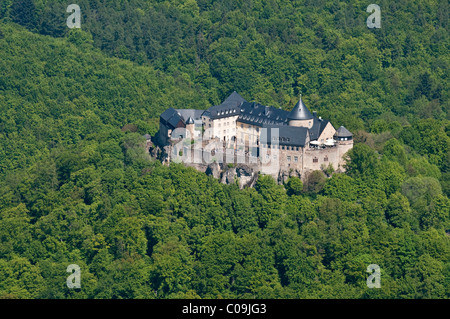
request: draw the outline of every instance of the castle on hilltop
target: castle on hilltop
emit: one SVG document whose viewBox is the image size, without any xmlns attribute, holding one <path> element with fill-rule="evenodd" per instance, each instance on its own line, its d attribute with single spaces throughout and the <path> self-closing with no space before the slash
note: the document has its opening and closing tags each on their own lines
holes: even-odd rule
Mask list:
<svg viewBox="0 0 450 319">
<path fill-rule="evenodd" d="M 335 171 L 344 171 L 344 156 L 353 146 L 352 133 L 342 126 L 336 130 L 330 121 L 317 116 L 316 112 L 311 113 L 304 104 L 301 98 L 290 112 L 278 108 L 265 106 L 255 102 L 248 102 L 234 91 L 222 104 L 213 106 L 206 110 L 169 108 L 160 115 L 160 129 L 157 135 L 157 144 L 168 149 L 168 162 L 175 160 L 201 165 L 206 165 L 214 162 L 231 164 L 240 163 L 251 166 L 258 172 L 271 175 L 280 181 L 280 175 L 287 176 L 295 175 L 303 178 L 311 171 L 328 168 L 332 166 Z"/>
</svg>

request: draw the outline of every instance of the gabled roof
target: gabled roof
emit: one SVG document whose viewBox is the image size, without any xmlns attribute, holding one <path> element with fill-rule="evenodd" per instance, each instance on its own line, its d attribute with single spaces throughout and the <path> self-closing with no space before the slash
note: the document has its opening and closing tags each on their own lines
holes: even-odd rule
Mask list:
<svg viewBox="0 0 450 319">
<path fill-rule="evenodd" d="M 203 114 L 204 110 L 190 109 L 177 109 L 176 111 L 180 114 L 184 121 L 187 121 L 190 116 L 194 121 L 194 122 L 197 121 L 201 120 L 202 112 Z"/>
<path fill-rule="evenodd" d="M 225 100 L 222 104 L 222 105 L 226 105 L 235 106 L 241 104 L 242 102 L 246 102 L 246 100 L 239 95 L 236 91 L 233 91 Z"/>
<path fill-rule="evenodd" d="M 182 120 L 181 116 L 177 113 L 171 117 L 167 123 L 174 128 L 178 127 L 180 122 L 184 123 L 183 122 L 183 118 Z"/>
<path fill-rule="evenodd" d="M 235 90 L 231 95 L 226 98 L 220 105 L 216 105 L 211 107 L 207 110 L 209 112 L 209 116 L 213 119 L 231 116 L 233 115 L 237 115 L 241 112 L 239 107 L 243 103 L 247 101 L 241 97 Z M 205 114 L 206 116 L 206 111 Z"/>
<path fill-rule="evenodd" d="M 168 122 L 169 120 L 173 115 L 177 114 L 177 110 L 176 111 L 173 107 L 170 108 L 166 110 L 160 115 L 160 120 L 161 118 L 164 122 Z"/>
<path fill-rule="evenodd" d="M 289 120 L 308 120 L 313 118 L 313 116 L 303 102 L 301 97 L 300 95 L 300 99 L 289 114 L 288 117 Z"/>
<path fill-rule="evenodd" d="M 326 126 L 329 122 L 328 120 L 321 119 L 314 116 L 313 120 L 313 124 L 311 128 L 310 129 L 310 136 L 311 140 L 317 140 L 323 131 Z"/>
<path fill-rule="evenodd" d="M 343 126 L 340 126 L 337 130 L 335 136 L 340 137 L 352 137 L 352 133 Z"/>
<path fill-rule="evenodd" d="M 168 126 L 172 129 L 173 129 L 180 126 L 180 121 L 184 126 L 184 120 L 180 113 L 176 110 L 172 108 L 169 108 L 160 115 L 160 121 L 167 125 Z"/>
</svg>

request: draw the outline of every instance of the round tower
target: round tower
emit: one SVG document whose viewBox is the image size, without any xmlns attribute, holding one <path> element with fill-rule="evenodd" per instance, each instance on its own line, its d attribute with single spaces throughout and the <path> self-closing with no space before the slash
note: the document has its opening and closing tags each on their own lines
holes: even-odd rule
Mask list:
<svg viewBox="0 0 450 319">
<path fill-rule="evenodd" d="M 343 126 L 340 126 L 337 130 L 334 136 L 334 138 L 337 142 L 337 148 L 339 156 L 339 162 L 338 167 L 342 172 L 344 169 L 345 159 L 345 155 L 349 150 L 353 148 L 353 136 L 351 132 Z"/>
<path fill-rule="evenodd" d="M 186 128 L 190 133 L 190 138 L 194 138 L 195 136 L 194 137 L 194 132 L 195 124 L 193 119 L 191 118 L 193 117 L 189 117 L 186 122 Z"/>
<path fill-rule="evenodd" d="M 288 115 L 288 121 L 289 126 L 304 127 L 311 128 L 313 124 L 313 116 L 306 106 L 304 104 L 302 101 L 301 94 L 299 100 L 292 110 Z"/>
</svg>

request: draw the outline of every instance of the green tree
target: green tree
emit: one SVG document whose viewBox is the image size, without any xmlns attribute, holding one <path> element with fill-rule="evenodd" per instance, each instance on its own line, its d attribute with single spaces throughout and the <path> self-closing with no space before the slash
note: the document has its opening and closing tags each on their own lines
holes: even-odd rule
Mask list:
<svg viewBox="0 0 450 319">
<path fill-rule="evenodd" d="M 287 194 L 291 196 L 292 195 L 300 195 L 303 190 L 303 184 L 301 180 L 297 177 L 290 177 L 285 184 L 285 187 L 287 191 Z"/>
<path fill-rule="evenodd" d="M 10 10 L 10 14 L 12 21 L 17 23 L 31 30 L 35 29 L 37 25 L 36 20 L 36 8 L 34 4 L 33 0 L 15 0 L 11 5 Z"/>
<path fill-rule="evenodd" d="M 420 221 L 421 225 L 425 230 L 431 227 L 436 228 L 443 228 L 448 230 L 450 225 L 450 204 L 449 200 L 446 196 L 440 195 L 436 195 L 431 201 L 430 205 L 423 212 L 420 217 Z"/>
<path fill-rule="evenodd" d="M 319 170 L 315 170 L 317 171 L 313 171 L 306 176 L 306 180 L 303 187 L 304 191 L 312 194 L 320 192 L 324 186 L 326 182 L 326 178 L 323 172 Z"/>
<path fill-rule="evenodd" d="M 338 198 L 344 201 L 355 201 L 358 196 L 358 189 L 355 182 L 353 178 L 347 175 L 341 173 L 339 174 L 334 174 L 331 178 L 327 180 L 322 192 L 325 196 L 329 197 Z"/>
<path fill-rule="evenodd" d="M 170 295 L 181 292 L 188 292 L 194 273 L 193 268 L 194 263 L 190 254 L 187 246 L 174 238 L 172 238 L 166 242 L 158 243 L 154 248 L 152 256 L 153 263 L 150 275 L 150 281 L 154 290 L 158 297 L 170 297 Z"/>
<path fill-rule="evenodd" d="M 267 176 L 260 176 L 255 186 L 255 190 L 259 193 L 254 199 L 254 205 L 260 227 L 265 227 L 269 221 L 281 215 L 283 207 L 285 203 L 286 199 L 286 193 L 284 188 L 282 185 L 278 185 L 275 181 L 271 176 L 265 175 Z"/>
<path fill-rule="evenodd" d="M 405 167 L 407 159 L 406 153 L 403 146 L 401 144 L 397 139 L 394 138 L 389 140 L 384 144 L 382 152 L 385 157 L 391 160 L 396 161 L 401 165 Z"/>
<path fill-rule="evenodd" d="M 430 203 L 433 197 L 437 196 L 442 194 L 442 190 L 439 181 L 432 177 L 412 177 L 405 180 L 402 186 L 402 194 L 406 196 L 413 207 L 417 203 L 422 199 L 428 204 Z"/>
<path fill-rule="evenodd" d="M 417 287 L 417 293 L 416 298 L 420 297 L 428 299 L 445 298 L 446 296 L 444 283 L 443 266 L 444 268 L 443 262 L 437 260 L 433 258 L 428 254 L 425 254 L 419 257 L 418 261 L 411 270 L 411 277 L 418 282 Z"/>
<path fill-rule="evenodd" d="M 368 178 L 373 177 L 374 170 L 378 163 L 377 156 L 374 150 L 367 145 L 363 144 L 355 144 L 353 148 L 347 153 L 349 160 L 346 164 L 346 171 L 349 175 L 353 177 L 357 177 L 364 176 Z"/>
<path fill-rule="evenodd" d="M 407 198 L 400 193 L 396 192 L 389 197 L 386 210 L 386 218 L 388 222 L 392 225 L 396 227 L 403 227 L 406 222 L 406 226 L 410 220 L 410 216 L 411 212 L 409 202 Z"/>
</svg>

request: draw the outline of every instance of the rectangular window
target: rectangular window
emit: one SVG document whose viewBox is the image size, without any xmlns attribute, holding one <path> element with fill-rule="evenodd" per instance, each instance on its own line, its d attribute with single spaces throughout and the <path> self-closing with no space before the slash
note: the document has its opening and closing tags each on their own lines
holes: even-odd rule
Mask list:
<svg viewBox="0 0 450 319">
<path fill-rule="evenodd" d="M 294 162 L 297 163 L 298 161 L 298 156 L 294 156 Z"/>
<path fill-rule="evenodd" d="M 291 156 L 287 156 L 287 161 L 290 162 L 291 162 Z"/>
<path fill-rule="evenodd" d="M 324 160 L 324 162 L 327 162 L 328 161 L 328 157 L 325 157 Z"/>
<path fill-rule="evenodd" d="M 318 158 L 314 158 L 313 161 L 313 163 L 318 163 Z"/>
</svg>

